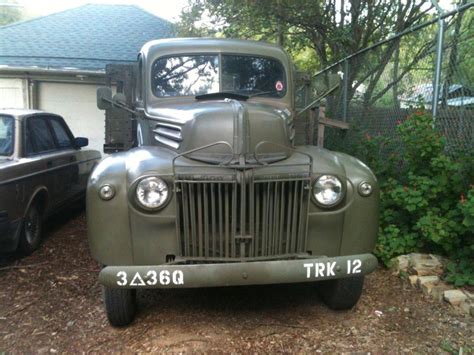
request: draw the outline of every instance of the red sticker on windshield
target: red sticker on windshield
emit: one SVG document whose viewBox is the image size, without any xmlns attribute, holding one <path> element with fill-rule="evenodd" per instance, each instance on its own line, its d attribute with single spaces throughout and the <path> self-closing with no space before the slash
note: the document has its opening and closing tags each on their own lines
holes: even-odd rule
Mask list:
<svg viewBox="0 0 474 355">
<path fill-rule="evenodd" d="M 284 89 L 284 86 L 282 82 L 281 81 L 277 81 L 275 85 L 276 90 L 280 92 L 281 91 Z"/>
</svg>

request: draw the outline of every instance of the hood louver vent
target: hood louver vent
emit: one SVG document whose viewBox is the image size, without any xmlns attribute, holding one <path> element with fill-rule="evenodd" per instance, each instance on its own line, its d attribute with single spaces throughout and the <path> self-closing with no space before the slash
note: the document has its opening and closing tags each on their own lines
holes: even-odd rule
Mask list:
<svg viewBox="0 0 474 355">
<path fill-rule="evenodd" d="M 156 125 L 155 129 L 153 131 L 155 135 L 154 136 L 155 140 L 165 145 L 174 149 L 178 149 L 182 140 L 182 132 L 180 126 L 162 123 Z"/>
</svg>

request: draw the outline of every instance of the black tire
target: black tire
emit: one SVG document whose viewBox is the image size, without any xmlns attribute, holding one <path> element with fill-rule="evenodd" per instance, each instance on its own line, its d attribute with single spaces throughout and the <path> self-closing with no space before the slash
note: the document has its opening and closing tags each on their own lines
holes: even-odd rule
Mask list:
<svg viewBox="0 0 474 355">
<path fill-rule="evenodd" d="M 20 234 L 19 247 L 19 251 L 24 255 L 29 255 L 39 247 L 41 243 L 42 235 L 43 217 L 40 209 L 37 204 L 33 203 L 30 206 L 26 214 L 23 222 L 22 229 Z"/>
<path fill-rule="evenodd" d="M 318 284 L 318 288 L 319 294 L 323 302 L 330 308 L 334 310 L 346 310 L 354 307 L 357 303 L 362 293 L 364 280 L 364 276 L 357 276 L 348 278 L 323 281 Z"/>
<path fill-rule="evenodd" d="M 103 287 L 103 295 L 106 313 L 109 321 L 112 326 L 119 327 L 127 326 L 134 320 L 136 312 L 136 290 L 130 289 L 119 289 Z"/>
</svg>

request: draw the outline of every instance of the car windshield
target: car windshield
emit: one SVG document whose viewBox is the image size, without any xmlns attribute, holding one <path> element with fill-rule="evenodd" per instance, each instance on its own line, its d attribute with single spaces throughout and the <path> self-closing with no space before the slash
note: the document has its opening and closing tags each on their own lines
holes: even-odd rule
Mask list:
<svg viewBox="0 0 474 355">
<path fill-rule="evenodd" d="M 13 152 L 13 148 L 14 126 L 14 119 L 10 116 L 0 116 L 0 156 L 10 156 Z"/>
<path fill-rule="evenodd" d="M 218 55 L 199 54 L 195 55 L 169 56 L 158 58 L 152 65 L 151 80 L 152 90 L 156 97 L 193 96 L 221 92 L 234 93 L 251 96 L 255 95 L 279 98 L 284 96 L 286 92 L 286 78 L 283 66 L 278 60 L 264 57 L 245 55 L 232 55 L 228 54 Z"/>
</svg>

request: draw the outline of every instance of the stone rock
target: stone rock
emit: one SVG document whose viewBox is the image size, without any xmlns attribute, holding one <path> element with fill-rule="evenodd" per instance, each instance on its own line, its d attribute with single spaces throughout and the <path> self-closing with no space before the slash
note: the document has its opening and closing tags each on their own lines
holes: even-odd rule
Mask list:
<svg viewBox="0 0 474 355">
<path fill-rule="evenodd" d="M 466 290 L 464 290 L 464 292 L 466 295 L 470 300 L 474 300 L 474 293 L 470 292 Z"/>
<path fill-rule="evenodd" d="M 439 277 L 437 276 L 419 276 L 417 282 L 418 287 L 420 287 L 425 294 L 431 294 L 433 288 L 439 281 Z"/>
<path fill-rule="evenodd" d="M 409 255 L 409 271 L 413 274 L 420 276 L 428 276 L 433 275 L 442 276 L 444 269 L 443 264 L 437 256 L 429 254 L 423 254 L 413 253 Z"/>
<path fill-rule="evenodd" d="M 437 276 L 419 276 L 417 281 L 419 286 L 423 286 L 423 285 L 431 283 L 432 284 L 437 284 L 439 281 L 439 277 Z"/>
<path fill-rule="evenodd" d="M 444 297 L 444 292 L 453 288 L 453 287 L 442 281 L 439 281 L 437 284 L 432 287 L 431 292 L 431 296 L 435 299 L 439 301 L 443 301 Z"/>
<path fill-rule="evenodd" d="M 408 255 L 402 255 L 392 259 L 390 262 L 391 268 L 399 273 L 402 272 L 408 272 L 409 264 L 410 259 Z"/>
<path fill-rule="evenodd" d="M 417 279 L 417 287 L 421 289 L 426 294 L 430 294 L 433 287 L 440 281 L 438 276 L 418 276 Z"/>
<path fill-rule="evenodd" d="M 468 299 L 468 300 L 463 301 L 460 305 L 461 310 L 466 314 L 471 315 L 469 316 L 474 316 L 474 303 L 472 300 Z"/>
<path fill-rule="evenodd" d="M 467 297 L 462 291 L 452 289 L 454 290 L 448 290 L 444 292 L 444 300 L 454 306 L 458 306 L 464 301 L 468 298 Z"/>
<path fill-rule="evenodd" d="M 416 287 L 418 283 L 418 276 L 416 275 L 411 275 L 410 274 L 409 279 L 411 286 Z"/>
</svg>

